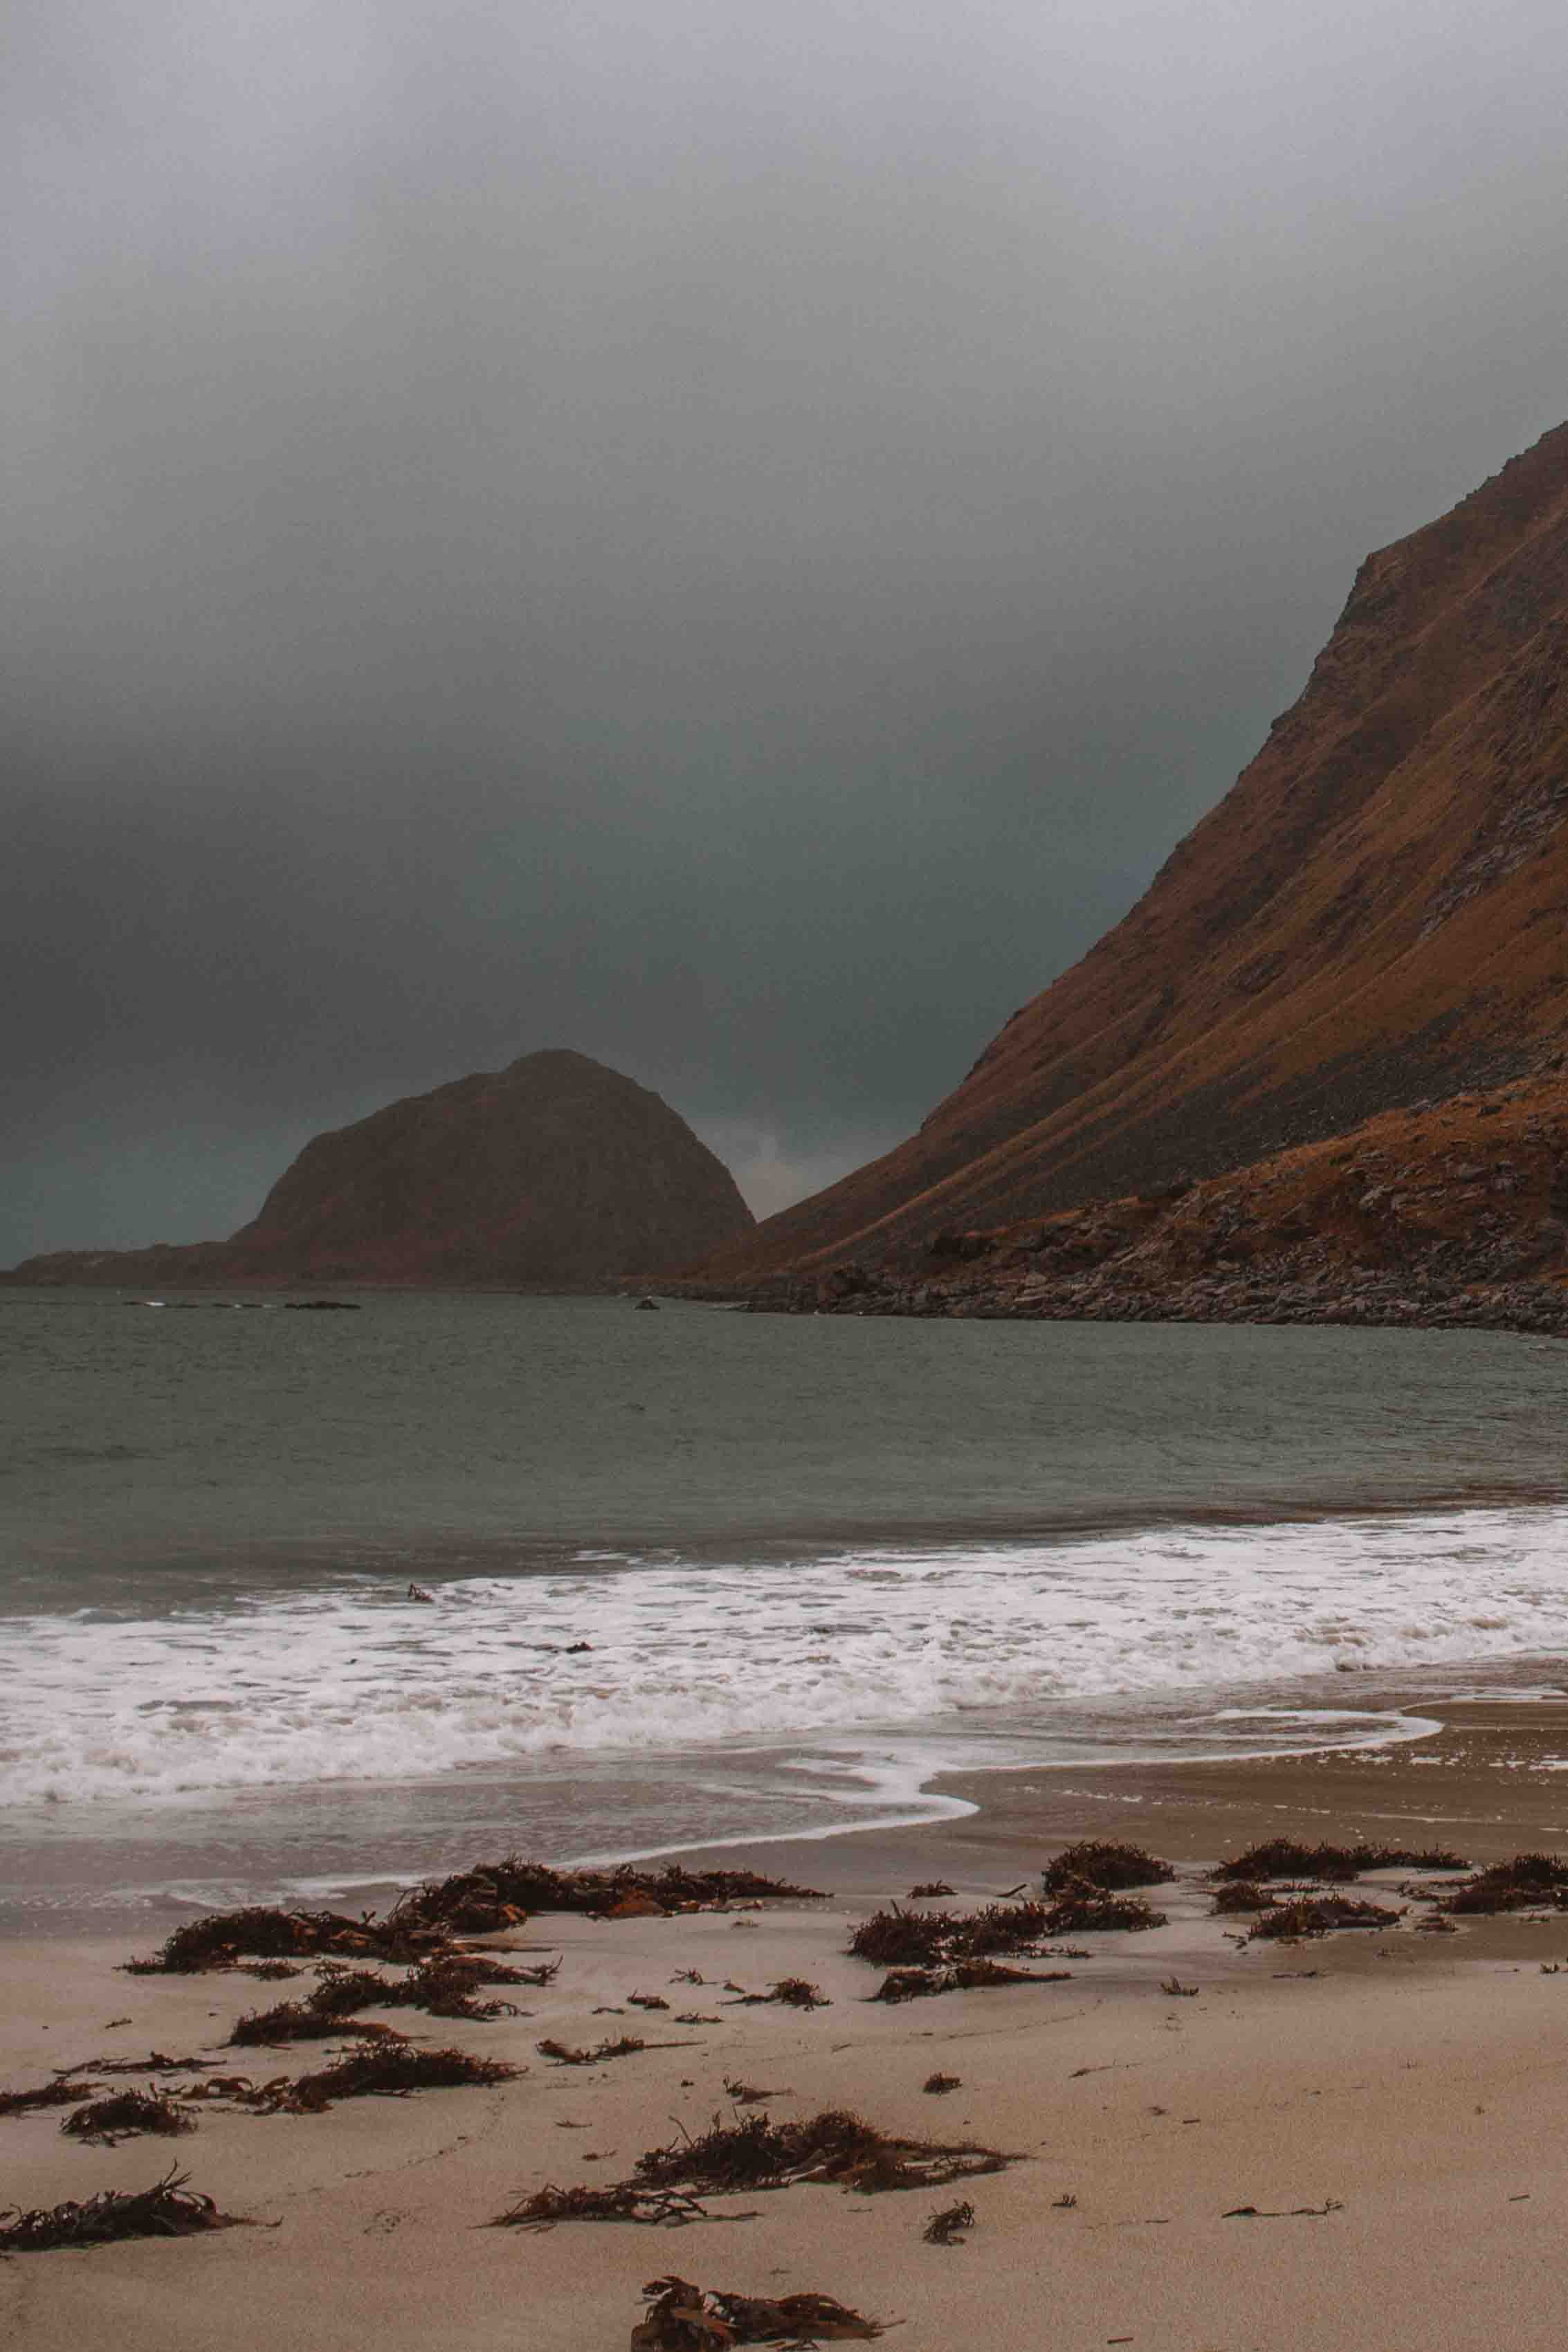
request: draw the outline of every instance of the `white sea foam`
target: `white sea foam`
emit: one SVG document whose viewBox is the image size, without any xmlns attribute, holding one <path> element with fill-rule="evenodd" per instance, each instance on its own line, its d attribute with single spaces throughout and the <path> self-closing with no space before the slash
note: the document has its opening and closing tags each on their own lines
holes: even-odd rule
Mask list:
<svg viewBox="0 0 1568 2352">
<path fill-rule="evenodd" d="M 402 1588 L 347 1587 L 111 1624 L 79 1615 L 9 1620 L 0 1790 L 8 1803 L 178 1798 L 246 1786 L 413 1780 L 469 1768 L 743 1743 L 858 1741 L 1025 1709 L 1037 1724 L 1055 1702 L 1190 1698 L 1346 1670 L 1465 1667 L 1568 1649 L 1563 1513 L 1538 1507 L 1226 1528 L 1189 1526 L 1067 1542 L 844 1553 L 799 1562 L 607 1564 L 603 1553 L 555 1572 L 440 1583 L 436 1608 L 405 1605 Z M 1318 1713 L 1310 1744 L 1349 1736 Z"/>
</svg>

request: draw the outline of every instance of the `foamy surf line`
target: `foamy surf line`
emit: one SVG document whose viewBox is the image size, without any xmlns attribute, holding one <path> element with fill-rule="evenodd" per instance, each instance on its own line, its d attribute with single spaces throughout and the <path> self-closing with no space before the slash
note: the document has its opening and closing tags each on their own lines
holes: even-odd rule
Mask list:
<svg viewBox="0 0 1568 2352">
<path fill-rule="evenodd" d="M 976 1717 L 991 1721 L 1103 1702 L 1163 1701 L 1321 1679 L 1331 1673 L 1477 1665 L 1552 1654 L 1568 1644 L 1568 1585 L 1559 1569 L 1567 1517 L 1558 1506 L 1233 1527 L 1166 1528 L 1068 1542 L 853 1550 L 802 1561 L 697 1563 L 584 1558 L 558 1572 L 468 1578 L 437 1585 L 433 1606 L 363 1582 L 108 1622 L 88 1614 L 12 1620 L 5 1629 L 10 1674 L 0 1784 L 6 1805 L 197 1804 L 231 1790 L 422 1781 L 481 1771 L 845 1741 L 863 1755 L 881 1735 Z"/>
</svg>

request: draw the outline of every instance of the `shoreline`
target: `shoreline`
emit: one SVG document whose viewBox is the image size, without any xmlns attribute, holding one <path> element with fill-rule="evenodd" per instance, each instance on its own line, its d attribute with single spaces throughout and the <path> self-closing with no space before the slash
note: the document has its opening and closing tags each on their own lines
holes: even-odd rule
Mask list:
<svg viewBox="0 0 1568 2352">
<path fill-rule="evenodd" d="M 864 1849 L 868 1861 L 847 1865 L 850 1875 L 876 1867 L 869 1857 L 911 1838 L 940 1851 L 935 1875 L 973 1867 L 978 1857 L 1032 1836 L 1060 1846 L 1085 1837 L 1128 1835 L 1183 1863 L 1211 1864 L 1232 1843 L 1275 1831 L 1315 1842 L 1323 1820 L 1394 1843 L 1456 1842 L 1483 1862 L 1519 1849 L 1568 1842 L 1568 1670 L 1555 1692 L 1556 1661 L 1537 1657 L 1389 1677 L 1359 1676 L 1332 1746 L 1303 1730 L 1300 1744 L 1187 1756 L 1024 1758 L 974 1763 L 931 1760 L 906 1810 L 866 1820 L 847 1814 L 809 1827 L 541 1845 L 507 1816 L 519 1784 L 485 1776 L 486 1804 L 463 1815 L 475 1786 L 463 1780 L 397 1790 L 378 1821 L 379 1783 L 311 1789 L 308 1801 L 326 1816 L 356 1799 L 374 1828 L 362 1832 L 386 1858 L 373 1863 L 304 1846 L 288 1856 L 267 1847 L 265 1820 L 251 1822 L 248 1864 L 244 1831 L 216 1801 L 199 1806 L 140 1883 L 121 1874 L 120 1904 L 89 1871 L 74 1897 L 43 1911 L 26 1893 L 69 1854 L 70 1833 L 52 1849 L 45 1834 L 16 1846 L 16 1894 L 0 1913 L 0 1951 L 93 1941 L 107 1933 L 145 1941 L 199 1912 L 254 1900 L 384 1909 L 405 1888 L 507 1851 L 536 1852 L 563 1869 L 671 1861 L 717 1867 L 734 1863 L 795 1879 L 820 1877 L 834 1849 Z M 111 1830 L 102 1850 L 133 1859 L 147 1848 L 114 1841 Z M 688 1759 L 647 1759 L 676 1779 Z M 868 1776 L 867 1807 L 898 1800 L 878 1797 Z M 208 1846 L 226 1819 L 230 1842 Z M 291 1792 L 268 1791 L 268 1811 Z"/>
<path fill-rule="evenodd" d="M 371 2341 L 396 2352 L 431 2342 L 584 2352 L 626 2343 L 648 2279 L 665 2272 L 758 2295 L 817 2290 L 900 2328 L 910 2352 L 983 2341 L 1002 2352 L 1087 2351 L 1114 2337 L 1168 2352 L 1237 2352 L 1285 2341 L 1297 2352 L 1470 2352 L 1482 2340 L 1556 2341 L 1568 2161 L 1556 2124 L 1568 2044 L 1568 1918 L 1464 1920 L 1451 1937 L 1415 1933 L 1411 1911 L 1384 1930 L 1247 1948 L 1212 1908 L 1201 1867 L 1258 1835 L 1379 1836 L 1491 1858 L 1543 1842 L 1568 1801 L 1551 1802 L 1542 1759 L 1568 1745 L 1567 1698 L 1456 1703 L 1435 1764 L 1290 1759 L 1266 1766 L 1106 1768 L 1045 1790 L 988 1773 L 986 1809 L 946 1822 L 754 1849 L 760 1869 L 825 1890 L 822 1902 L 618 1922 L 542 1914 L 491 1942 L 563 1957 L 554 1983 L 516 1996 L 529 2016 L 453 2025 L 388 2012 L 420 2038 L 527 2068 L 504 2085 L 342 2102 L 322 2116 L 266 2116 L 200 2105 L 194 2135 L 89 2149 L 60 2137 L 58 2111 L 0 2120 L 6 2200 L 30 2204 L 151 2183 L 176 2155 L 194 2189 L 267 2227 L 0 2262 L 0 2311 L 13 2352 L 56 2352 L 112 2335 L 124 2352 L 226 2352 L 255 2342 L 258 2305 L 270 2332 L 334 2352 Z M 766 2085 L 765 2113 L 782 2121 L 848 2105 L 886 2131 L 984 2143 L 1021 2160 L 952 2190 L 866 2198 L 811 2185 L 707 2201 L 710 2219 L 679 2231 L 568 2222 L 542 2236 L 481 2225 L 545 2182 L 607 2186 L 628 2176 L 639 2153 L 738 2114 L 729 2083 Z M 848 1927 L 926 1877 L 945 1877 L 965 1910 L 1029 1878 L 1075 1834 L 1131 1839 L 1178 1865 L 1178 1883 L 1145 1890 L 1170 1920 L 1149 1934 L 1074 1936 L 1068 1980 L 885 2006 L 867 2000 L 881 1973 L 844 1955 Z M 157 1937 L 139 1929 L 114 1937 L 19 1943 L 1 1952 L 0 2084 L 26 2085 L 72 2062 L 162 2050 L 263 2077 L 321 2063 L 331 2048 L 226 2053 L 232 2018 L 310 1986 L 260 1987 L 233 1973 L 137 1979 L 117 1969 Z M 811 2013 L 736 2004 L 725 1980 L 756 1990 L 789 1973 L 819 1984 L 830 2005 Z M 541 2058 L 542 2037 L 581 2045 L 630 2032 L 650 2046 L 621 2061 L 575 2068 Z M 969 2243 L 947 2252 L 921 2241 L 931 2211 L 961 2195 L 976 2211 Z M 1359 1880 L 1356 1894 L 1397 1906 L 1397 1870 Z M 669 2000 L 668 2020 L 626 2005 L 632 1990 Z M 933 2072 L 959 2078 L 945 2098 L 921 2092 Z"/>
</svg>

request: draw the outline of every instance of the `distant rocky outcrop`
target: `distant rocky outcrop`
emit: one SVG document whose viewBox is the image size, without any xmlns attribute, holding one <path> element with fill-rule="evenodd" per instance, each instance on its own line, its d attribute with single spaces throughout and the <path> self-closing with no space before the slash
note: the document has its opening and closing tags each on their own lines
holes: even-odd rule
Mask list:
<svg viewBox="0 0 1568 2352">
<path fill-rule="evenodd" d="M 315 1137 L 274 1185 L 256 1219 L 227 1241 L 132 1252 L 67 1252 L 32 1259 L 12 1271 L 13 1282 L 161 1285 L 353 1283 L 428 1286 L 581 1286 L 679 1270 L 750 1233 L 755 1223 L 725 1167 L 659 1097 L 577 1052 L 552 1050 L 527 1054 L 499 1073 L 475 1075 L 393 1104 L 348 1127 Z"/>
<path fill-rule="evenodd" d="M 806 1295 L 846 1263 L 917 1289 L 939 1235 L 998 1234 L 1077 1211 L 1084 1228 L 1134 1234 L 1152 1215 L 1122 1213 L 1129 1199 L 1224 1177 L 1238 1197 L 1273 1182 L 1279 1157 L 1412 1107 L 1525 1087 L 1541 1134 L 1568 1108 L 1568 425 L 1554 430 L 1438 521 L 1365 560 L 1305 689 L 1230 792 L 1174 852 L 1141 901 L 1079 964 L 1011 1017 L 957 1088 L 898 1150 L 725 1246 L 706 1271 L 735 1289 L 794 1283 Z M 1478 1156 L 1483 1178 L 1459 1178 L 1444 1142 L 1401 1139 L 1384 1201 L 1363 1201 L 1355 1231 L 1393 1249 L 1416 1248 L 1428 1199 L 1446 1188 L 1456 1244 L 1472 1211 L 1496 1222 L 1532 1189 L 1531 1234 L 1507 1240 L 1539 1273 L 1563 1263 L 1558 1193 L 1521 1128 L 1515 1194 L 1493 1150 Z M 1143 1265 L 1141 1289 L 1155 1299 L 1213 1272 L 1174 1257 Z M 1092 1283 L 1089 1261 L 1046 1252 L 1052 1285 Z M 1486 1279 L 1461 1249 L 1433 1279 Z M 1363 1281 L 1373 1267 L 1335 1243 L 1330 1256 Z M 1220 1225 L 1258 1222 L 1213 1193 Z"/>
</svg>

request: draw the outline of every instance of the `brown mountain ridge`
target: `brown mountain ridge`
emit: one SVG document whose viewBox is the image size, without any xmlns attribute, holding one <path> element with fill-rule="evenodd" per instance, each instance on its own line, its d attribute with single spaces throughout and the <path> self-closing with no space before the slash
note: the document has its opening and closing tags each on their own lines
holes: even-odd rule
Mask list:
<svg viewBox="0 0 1568 2352">
<path fill-rule="evenodd" d="M 1258 1186 L 1275 1182 L 1284 1156 L 1405 1109 L 1494 1092 L 1527 1082 L 1531 1099 L 1489 1134 L 1492 1158 L 1502 1130 L 1550 1159 L 1552 1123 L 1568 1106 L 1561 1063 L 1568 1024 L 1568 426 L 1556 428 L 1439 520 L 1367 558 L 1302 693 L 1226 796 L 1175 850 L 1140 902 L 1085 958 L 1011 1018 L 962 1083 L 900 1148 L 721 1251 L 704 1271 L 736 1285 L 817 1278 L 845 1262 L 890 1269 L 954 1267 L 953 1239 L 1142 1197 L 1147 1230 L 1155 1192 L 1256 1168 Z M 1559 1181 L 1542 1164 L 1533 1186 L 1496 1195 L 1542 1214 Z M 1419 1112 L 1401 1165 L 1421 1155 Z"/>
<path fill-rule="evenodd" d="M 582 1286 L 688 1266 L 719 1244 L 742 1237 L 755 1223 L 726 1168 L 658 1096 L 577 1052 L 548 1049 L 394 1103 L 345 1128 L 315 1137 L 274 1185 L 256 1219 L 227 1241 L 130 1252 L 65 1252 L 27 1260 L 8 1277 L 21 1283 L 206 1285 L 214 1283 Z"/>
</svg>

